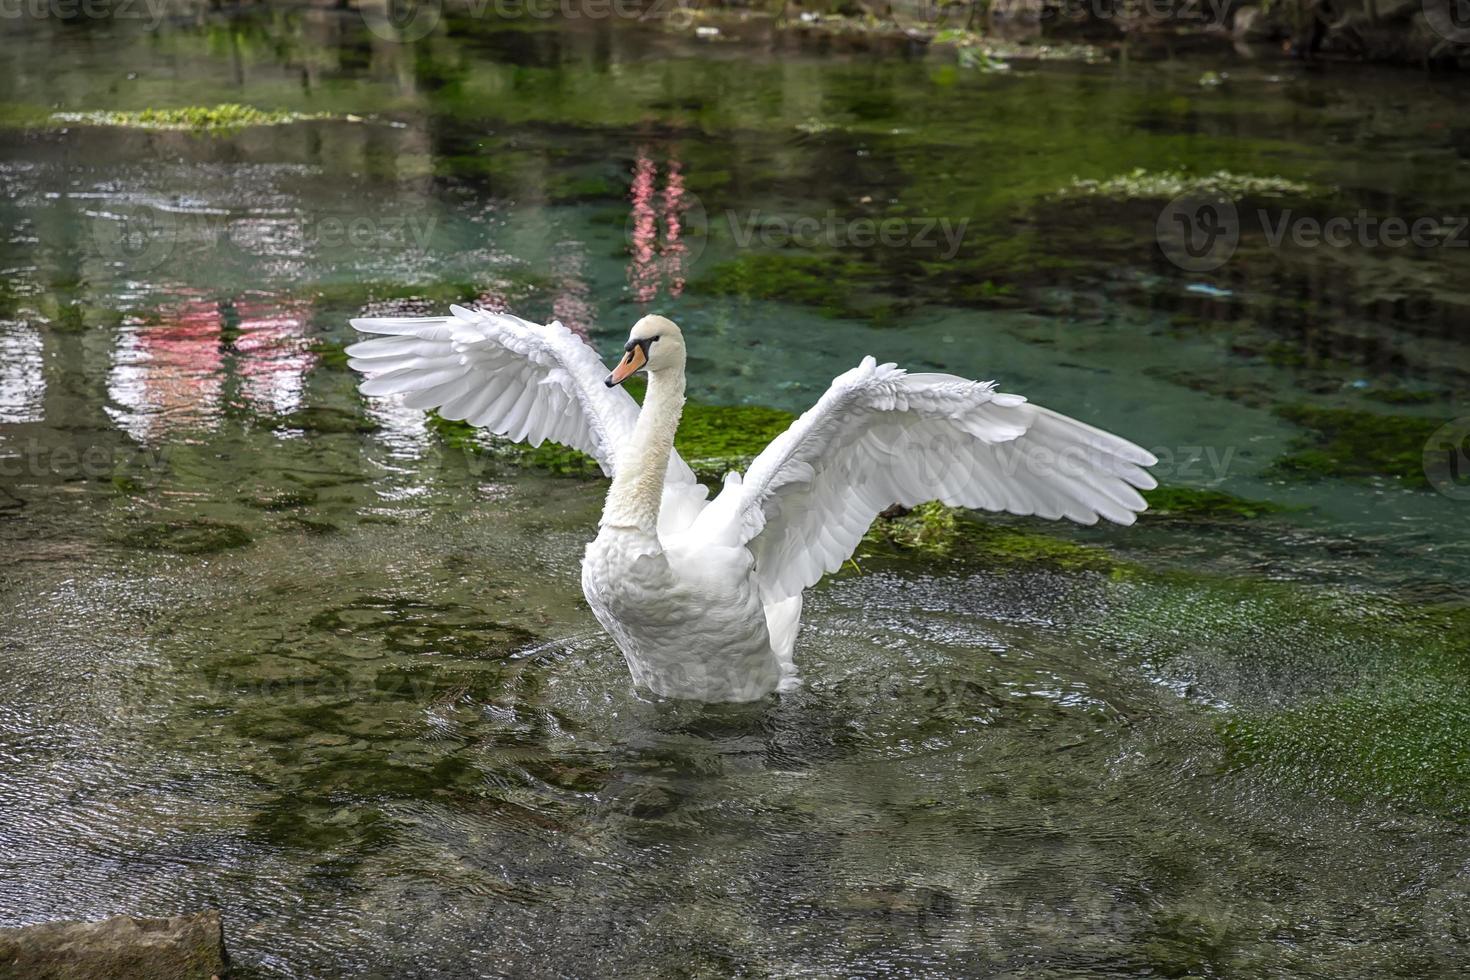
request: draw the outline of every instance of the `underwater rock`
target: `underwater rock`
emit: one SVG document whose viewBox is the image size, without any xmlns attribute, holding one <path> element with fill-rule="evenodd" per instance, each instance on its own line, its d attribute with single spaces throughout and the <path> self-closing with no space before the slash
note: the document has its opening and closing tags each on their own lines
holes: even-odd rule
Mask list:
<svg viewBox="0 0 1470 980">
<path fill-rule="evenodd" d="M 214 909 L 170 918 L 141 918 L 123 914 L 98 922 L 59 921 L 12 929 L 0 929 L 0 976 L 41 980 L 200 980 L 227 975 L 228 965 L 220 913 Z"/>
<path fill-rule="evenodd" d="M 133 529 L 115 539 L 119 544 L 140 549 L 170 551 L 181 554 L 207 554 L 243 546 L 251 542 L 251 536 L 243 527 L 223 522 L 201 519 L 173 522 L 149 523 Z"/>
<path fill-rule="evenodd" d="M 868 531 L 859 550 L 860 557 L 884 553 L 931 559 L 944 559 L 977 566 L 1039 566 L 1065 571 L 1084 571 L 1126 574 L 1133 568 L 1101 548 L 1080 544 L 1045 533 L 1008 527 L 991 520 L 977 520 L 964 510 L 931 501 L 893 518 L 880 518 Z"/>
<path fill-rule="evenodd" d="M 303 408 L 280 417 L 277 422 L 277 428 L 295 429 L 310 433 L 324 434 L 347 433 L 370 433 L 378 430 L 380 426 L 354 412 L 326 406 Z"/>
</svg>

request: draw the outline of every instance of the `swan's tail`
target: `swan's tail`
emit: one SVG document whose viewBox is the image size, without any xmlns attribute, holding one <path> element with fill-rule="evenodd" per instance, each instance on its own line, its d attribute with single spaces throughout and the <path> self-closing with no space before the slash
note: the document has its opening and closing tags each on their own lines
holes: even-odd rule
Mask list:
<svg viewBox="0 0 1470 980">
<path fill-rule="evenodd" d="M 794 646 L 799 629 L 803 596 L 799 593 L 786 599 L 766 605 L 765 612 L 771 645 L 780 667 L 781 676 L 778 691 L 790 691 L 801 685 L 794 662 Z"/>
</svg>

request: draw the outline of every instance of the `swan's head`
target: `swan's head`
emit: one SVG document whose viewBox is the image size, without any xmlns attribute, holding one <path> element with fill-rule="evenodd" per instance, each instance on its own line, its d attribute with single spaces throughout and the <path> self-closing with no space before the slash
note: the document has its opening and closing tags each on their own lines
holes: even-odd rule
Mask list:
<svg viewBox="0 0 1470 980">
<path fill-rule="evenodd" d="M 651 373 L 674 369 L 682 370 L 685 363 L 685 349 L 680 330 L 671 320 L 659 315 L 650 315 L 642 318 L 634 325 L 625 348 L 625 356 L 604 381 L 609 388 L 620 384 L 640 369 L 645 369 Z"/>
</svg>

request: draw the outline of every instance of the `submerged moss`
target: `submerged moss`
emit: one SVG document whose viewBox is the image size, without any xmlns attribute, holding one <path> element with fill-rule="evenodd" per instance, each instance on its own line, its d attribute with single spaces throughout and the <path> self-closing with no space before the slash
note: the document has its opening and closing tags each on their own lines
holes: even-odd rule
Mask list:
<svg viewBox="0 0 1470 980">
<path fill-rule="evenodd" d="M 1373 796 L 1460 817 L 1470 816 L 1470 689 L 1461 678 L 1401 676 L 1385 679 L 1281 712 L 1254 712 L 1238 715 L 1224 724 L 1222 731 L 1233 760 L 1295 774 L 1309 767 L 1314 779 L 1335 794 L 1357 799 Z"/>
<path fill-rule="evenodd" d="M 856 303 L 856 294 L 862 290 L 864 281 L 877 275 L 876 266 L 836 256 L 796 255 L 776 253 L 746 254 L 714 266 L 706 275 L 690 284 L 692 290 L 709 294 L 788 302 L 813 307 L 825 316 L 865 318 L 877 312 Z"/>
<path fill-rule="evenodd" d="M 1331 477 L 1359 478 L 1380 476 L 1397 478 L 1407 487 L 1429 489 L 1429 483 L 1422 467 L 1425 444 L 1442 424 L 1441 420 L 1418 417 L 1384 415 L 1345 409 L 1321 408 L 1304 405 L 1289 405 L 1278 409 L 1277 414 L 1311 431 L 1273 464 L 1273 470 L 1283 475 L 1304 479 Z"/>
<path fill-rule="evenodd" d="M 1284 506 L 1267 501 L 1248 500 L 1222 491 L 1178 486 L 1161 486 L 1142 493 L 1149 505 L 1148 513 L 1176 517 L 1196 517 L 1206 519 L 1251 519 L 1286 510 Z"/>
<path fill-rule="evenodd" d="M 331 118 L 325 114 L 315 113 L 309 114 L 280 110 L 265 110 L 234 103 L 223 103 L 211 106 L 195 106 L 134 111 L 98 111 L 53 113 L 50 120 L 60 123 L 147 129 L 198 131 L 231 131 L 249 127 L 278 125 Z"/>
</svg>

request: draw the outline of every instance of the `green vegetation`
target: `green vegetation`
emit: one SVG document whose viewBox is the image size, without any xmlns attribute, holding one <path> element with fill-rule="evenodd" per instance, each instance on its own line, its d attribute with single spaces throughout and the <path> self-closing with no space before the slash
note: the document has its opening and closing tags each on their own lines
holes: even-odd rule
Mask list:
<svg viewBox="0 0 1470 980">
<path fill-rule="evenodd" d="M 221 130 L 232 131 L 251 126 L 277 125 L 315 117 L 286 112 L 268 112 L 236 104 L 223 104 L 209 107 L 196 106 L 167 109 L 148 109 L 137 111 L 121 111 L 117 110 L 52 113 L 50 120 L 57 123 L 148 129 L 199 131 Z"/>
<path fill-rule="evenodd" d="M 1261 177 L 1220 170 L 1207 174 L 1193 175 L 1180 171 L 1149 171 L 1143 168 L 1136 168 L 1128 173 L 1104 180 L 1075 178 L 1058 193 L 1064 197 L 1102 197 L 1132 199 L 1170 199 L 1187 194 L 1237 202 L 1252 197 L 1306 196 L 1316 192 L 1312 185 L 1278 176 Z"/>
<path fill-rule="evenodd" d="M 163 130 L 206 132 L 230 132 L 249 127 L 270 126 L 332 118 L 324 114 L 307 114 L 278 110 L 265 110 L 233 103 L 224 103 L 217 105 L 123 111 L 58 112 L 51 115 L 50 120 L 57 123 Z"/>
<path fill-rule="evenodd" d="M 1309 435 L 1297 441 L 1290 452 L 1278 458 L 1273 465 L 1274 472 L 1298 479 L 1388 477 L 1399 479 L 1407 488 L 1428 489 L 1429 485 L 1423 470 L 1423 452 L 1427 441 L 1442 424 L 1440 420 L 1409 416 L 1383 415 L 1346 409 L 1322 408 L 1299 404 L 1280 407 L 1277 414 L 1309 430 Z"/>
</svg>

